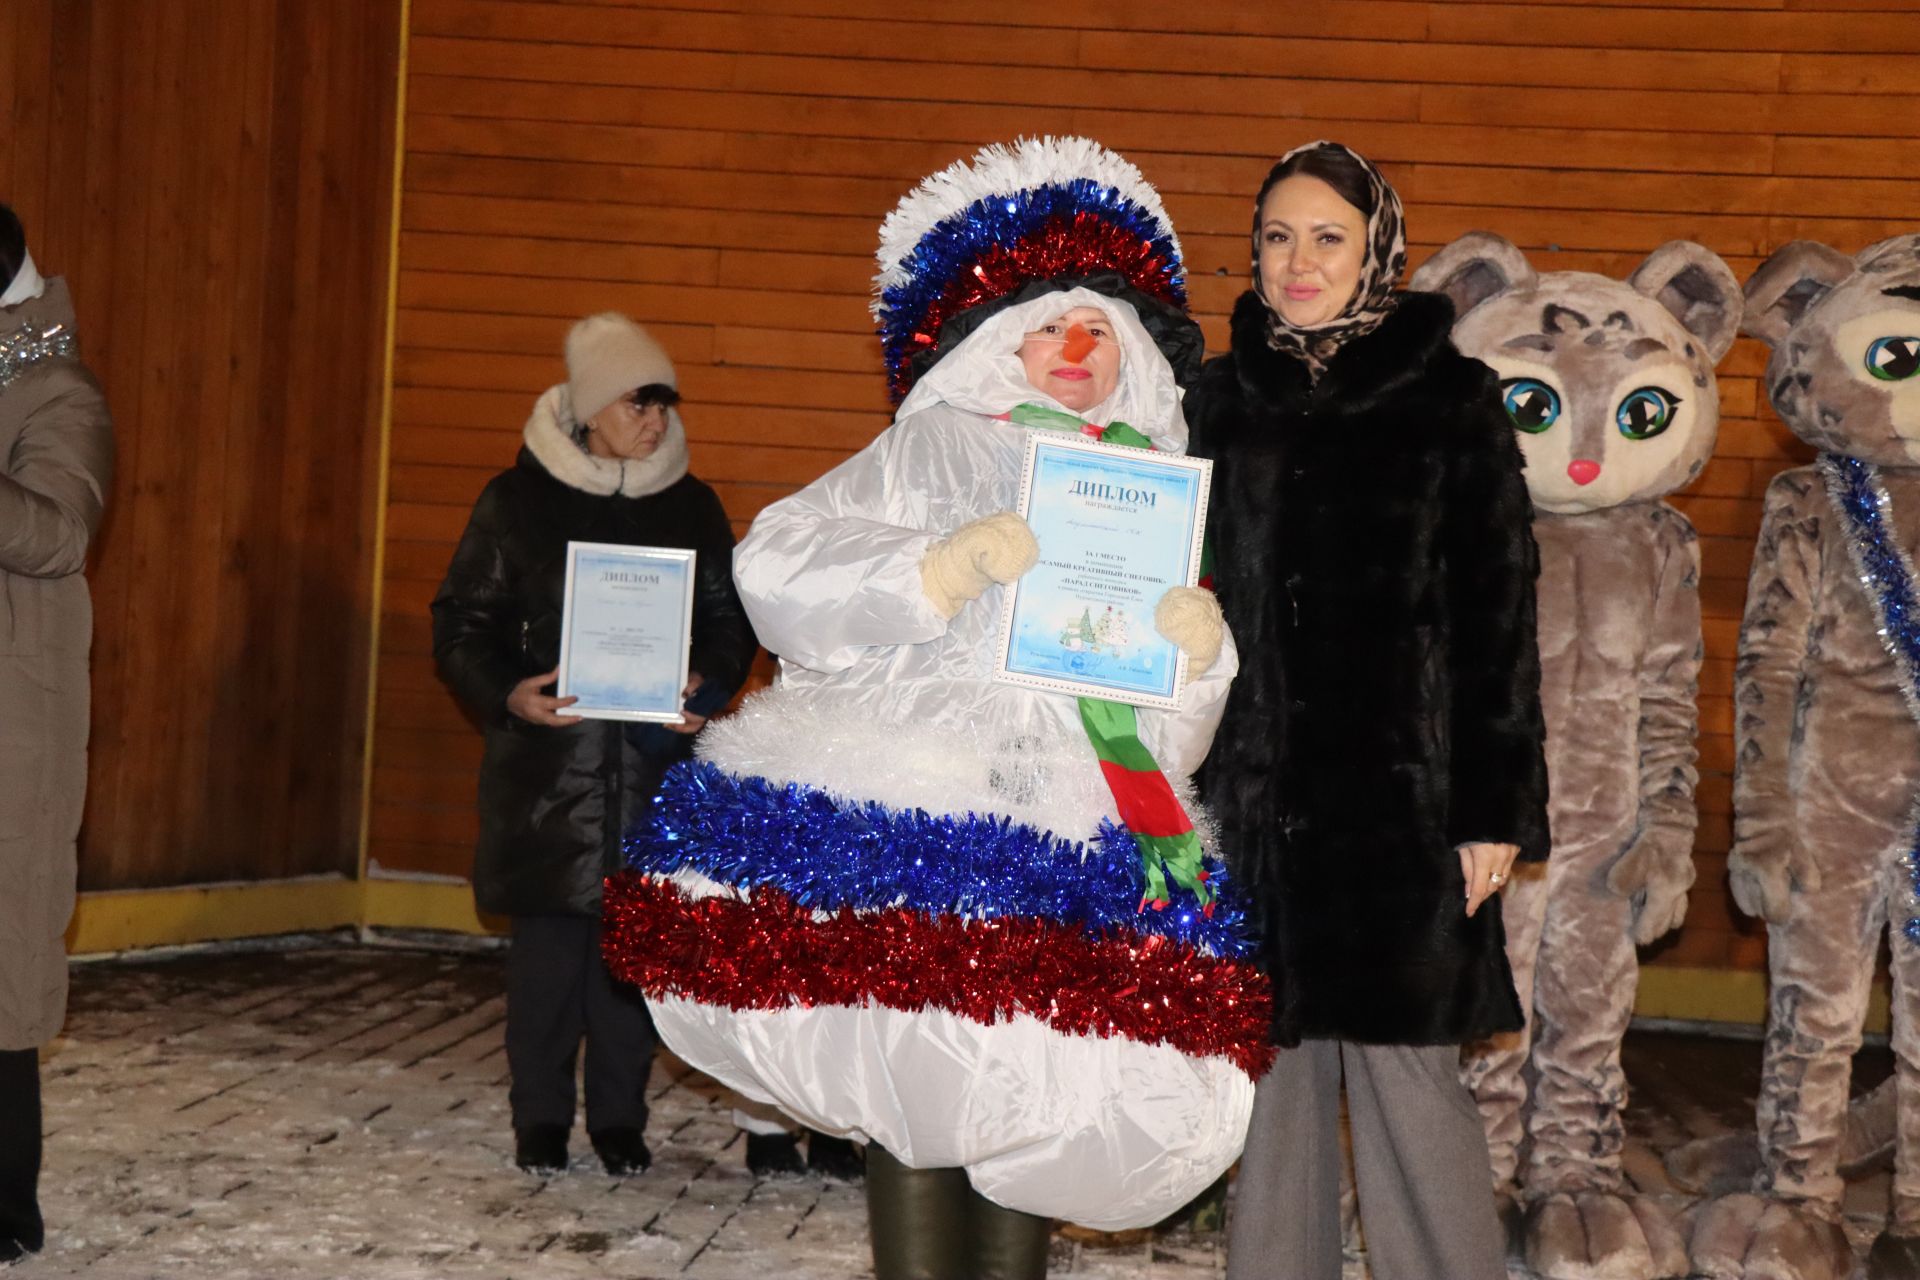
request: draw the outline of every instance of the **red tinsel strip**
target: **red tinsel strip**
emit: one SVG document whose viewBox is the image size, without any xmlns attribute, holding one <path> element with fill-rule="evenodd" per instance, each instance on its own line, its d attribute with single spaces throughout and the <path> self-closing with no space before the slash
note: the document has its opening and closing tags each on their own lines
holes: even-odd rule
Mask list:
<svg viewBox="0 0 1920 1280">
<path fill-rule="evenodd" d="M 1019 288 L 1030 281 L 1109 270 L 1118 271 L 1130 285 L 1165 301 L 1177 303 L 1169 259 L 1154 252 L 1151 243 L 1088 212 L 1076 213 L 1072 219 L 1052 219 L 1041 230 L 1010 245 L 994 245 L 969 270 L 958 274 L 916 327 L 914 343 L 927 348 L 935 344 L 946 321 L 954 315 Z"/>
<path fill-rule="evenodd" d="M 1076 929 L 1034 918 L 971 920 L 901 910 L 865 913 L 846 910 L 820 920 L 776 891 L 762 887 L 748 903 L 725 896 L 691 900 L 671 884 L 625 871 L 606 880 L 603 953 L 612 974 L 654 995 L 669 994 L 736 1010 L 874 1003 L 907 1012 L 933 1006 L 988 1025 L 1022 1011 L 1064 1034 L 1110 1036 L 1168 1045 L 1194 1057 L 1225 1056 L 1256 1080 L 1271 1062 L 1271 989 L 1260 969 L 1149 936 L 1092 940 Z"/>
</svg>

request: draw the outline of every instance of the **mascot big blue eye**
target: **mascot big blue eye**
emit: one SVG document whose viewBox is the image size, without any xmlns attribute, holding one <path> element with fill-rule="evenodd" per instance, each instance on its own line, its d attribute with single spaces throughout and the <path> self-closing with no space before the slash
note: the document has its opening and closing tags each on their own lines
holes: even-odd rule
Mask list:
<svg viewBox="0 0 1920 1280">
<path fill-rule="evenodd" d="M 1631 440 L 1645 440 L 1661 435 L 1672 423 L 1681 399 L 1656 385 L 1637 389 L 1624 398 L 1616 411 L 1616 423 L 1622 435 Z"/>
<path fill-rule="evenodd" d="M 1508 379 L 1502 383 L 1503 401 L 1507 415 L 1516 429 L 1534 434 L 1547 431 L 1561 416 L 1562 406 L 1559 394 L 1539 379 L 1521 377 Z"/>
<path fill-rule="evenodd" d="M 1865 358 L 1865 365 L 1869 373 L 1876 379 L 1893 382 L 1904 381 L 1920 375 L 1920 336 L 1886 336 L 1876 340 L 1868 347 Z"/>
</svg>

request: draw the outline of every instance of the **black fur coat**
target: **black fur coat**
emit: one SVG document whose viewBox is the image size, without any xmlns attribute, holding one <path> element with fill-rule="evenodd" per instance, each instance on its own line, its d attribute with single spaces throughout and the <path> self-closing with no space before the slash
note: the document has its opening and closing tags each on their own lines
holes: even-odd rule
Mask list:
<svg viewBox="0 0 1920 1280">
<path fill-rule="evenodd" d="M 1275 1040 L 1287 1046 L 1306 1036 L 1413 1045 L 1464 1042 L 1522 1025 L 1496 898 L 1468 920 L 1457 845 L 1479 841 L 1515 843 L 1529 860 L 1547 855 L 1546 786 L 1534 603 L 1537 558 L 1520 455 L 1490 370 L 1451 345 L 1452 304 L 1438 294 L 1410 293 L 1379 329 L 1344 346 L 1315 386 L 1301 363 L 1266 346 L 1263 304 L 1250 292 L 1235 307 L 1231 352 L 1210 362 L 1186 403 L 1195 454 L 1215 460 L 1211 516 L 1216 588 L 1241 652 L 1241 667 L 1201 783 L 1241 893 L 1252 903 L 1276 989 Z"/>
</svg>

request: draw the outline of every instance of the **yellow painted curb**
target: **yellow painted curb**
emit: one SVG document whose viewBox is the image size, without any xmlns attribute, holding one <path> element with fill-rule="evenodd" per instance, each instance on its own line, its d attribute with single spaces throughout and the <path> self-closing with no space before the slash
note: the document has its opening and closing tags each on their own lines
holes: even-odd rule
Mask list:
<svg viewBox="0 0 1920 1280">
<path fill-rule="evenodd" d="M 1763 1026 L 1767 1017 L 1767 975 L 1762 972 L 1685 967 L 1649 966 L 1641 971 L 1635 1006 L 1636 1017 Z M 1876 1034 L 1885 1033 L 1889 1026 L 1889 994 L 1885 980 L 1874 981 L 1864 1031 Z"/>
<path fill-rule="evenodd" d="M 365 893 L 362 918 L 369 927 L 432 930 L 469 934 L 506 934 L 509 925 L 504 917 L 480 915 L 475 908 L 472 887 L 466 883 L 375 878 L 364 881 Z"/>
<path fill-rule="evenodd" d="M 66 933 L 67 953 L 76 956 L 338 929 L 364 924 L 378 928 L 430 930 L 480 935 L 506 933 L 507 921 L 475 912 L 471 888 L 464 883 L 376 879 L 354 881 L 338 875 L 249 883 L 223 883 L 167 888 L 87 893 L 80 895 Z"/>
<path fill-rule="evenodd" d="M 334 929 L 355 923 L 363 890 L 360 883 L 341 877 L 315 877 L 252 883 L 222 883 L 182 887 L 89 893 L 80 895 L 65 937 L 69 954 L 80 955 Z"/>
</svg>

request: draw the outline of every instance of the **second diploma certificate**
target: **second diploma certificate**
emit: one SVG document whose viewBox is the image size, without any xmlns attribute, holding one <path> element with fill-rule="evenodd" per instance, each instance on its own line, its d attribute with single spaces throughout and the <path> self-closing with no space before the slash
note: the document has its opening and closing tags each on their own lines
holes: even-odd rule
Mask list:
<svg viewBox="0 0 1920 1280">
<path fill-rule="evenodd" d="M 1154 628 L 1154 608 L 1167 588 L 1197 583 L 1211 470 L 1209 461 L 1096 442 L 1078 436 L 1036 432 L 1028 436 L 1019 509 L 1039 543 L 1039 563 L 1006 593 L 997 679 L 1051 690 L 1158 708 L 1174 707 L 1187 674 L 1185 657 Z"/>
<path fill-rule="evenodd" d="M 688 679 L 695 559 L 692 550 L 569 542 L 558 694 L 579 697 L 579 702 L 561 713 L 601 719 L 672 722 L 681 720 L 682 692 Z"/>
</svg>

